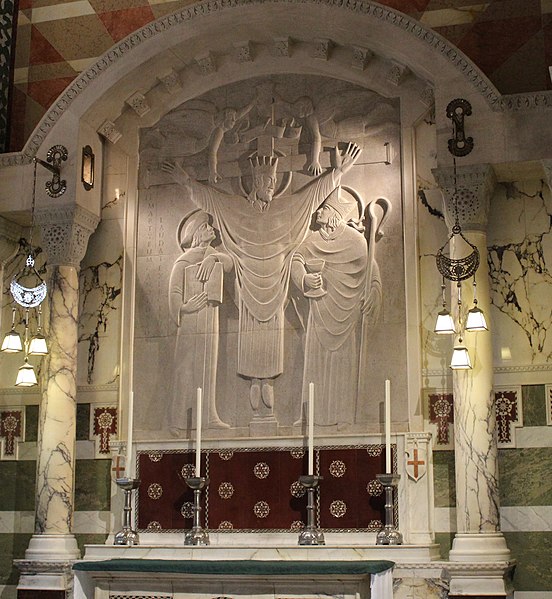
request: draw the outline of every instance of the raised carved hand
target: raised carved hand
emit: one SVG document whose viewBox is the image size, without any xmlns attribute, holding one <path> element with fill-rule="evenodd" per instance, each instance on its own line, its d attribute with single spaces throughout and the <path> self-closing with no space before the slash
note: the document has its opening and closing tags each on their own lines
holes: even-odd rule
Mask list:
<svg viewBox="0 0 552 599">
<path fill-rule="evenodd" d="M 200 311 L 202 309 L 207 306 L 208 299 L 206 291 L 201 293 L 193 296 L 186 302 L 183 303 L 180 308 L 180 314 L 189 314 Z"/>
<path fill-rule="evenodd" d="M 180 184 L 182 187 L 186 188 L 190 187 L 192 180 L 188 173 L 183 169 L 181 165 L 169 162 L 163 162 L 161 166 L 162 170 L 170 174 L 176 183 Z"/>
</svg>

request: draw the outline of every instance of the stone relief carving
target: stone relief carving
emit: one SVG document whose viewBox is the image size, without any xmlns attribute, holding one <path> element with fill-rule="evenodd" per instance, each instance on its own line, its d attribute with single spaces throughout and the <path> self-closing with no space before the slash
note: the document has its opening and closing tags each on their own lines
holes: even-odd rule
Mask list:
<svg viewBox="0 0 552 599">
<path fill-rule="evenodd" d="M 144 225 L 150 231 L 156 209 L 182 215 L 176 233 L 183 254 L 175 257 L 168 283 L 168 312 L 176 330 L 173 355 L 165 372 L 171 381 L 165 425 L 175 437 L 187 436 L 195 425 L 194 402 L 196 387 L 203 387 L 205 426 L 226 436 L 229 427 L 237 434 L 277 434 L 280 426 L 300 427 L 304 391 L 312 380 L 317 386 L 316 425 L 344 431 L 367 419 L 367 407 L 359 408 L 359 379 L 370 358 L 367 340 L 378 321 L 382 300 L 382 284 L 375 246 L 382 236 L 382 223 L 390 214 L 391 202 L 367 190 L 370 155 L 363 164 L 362 152 L 375 154 L 375 143 L 398 135 L 398 105 L 371 92 L 342 82 L 314 78 L 309 90 L 298 76 L 281 76 L 238 84 L 185 103 L 141 135 L 141 181 L 146 182 Z M 152 281 L 154 259 L 145 244 L 143 280 Z M 148 319 L 137 339 L 155 337 L 155 329 L 168 330 Z M 137 419 L 144 430 L 156 428 L 149 422 L 154 416 L 149 410 Z M 155 312 L 160 321 L 169 317 L 160 306 Z M 356 188 L 342 184 L 342 177 L 350 178 Z M 143 302 L 152 303 L 145 288 Z M 291 346 L 295 360 L 286 351 Z"/>
<path fill-rule="evenodd" d="M 168 424 L 171 434 L 176 437 L 181 436 L 191 425 L 192 408 L 195 404 L 196 388 L 201 386 L 204 396 L 205 422 L 209 428 L 229 428 L 218 416 L 216 405 L 216 383 L 219 335 L 218 307 L 222 300 L 223 270 L 230 271 L 233 265 L 231 258 L 210 246 L 217 236 L 211 224 L 212 218 L 204 211 L 196 210 L 183 218 L 178 228 L 178 239 L 182 252 L 173 265 L 169 285 L 169 305 L 170 315 L 177 327 L 177 334 L 174 361 L 173 395 L 169 404 Z"/>
</svg>

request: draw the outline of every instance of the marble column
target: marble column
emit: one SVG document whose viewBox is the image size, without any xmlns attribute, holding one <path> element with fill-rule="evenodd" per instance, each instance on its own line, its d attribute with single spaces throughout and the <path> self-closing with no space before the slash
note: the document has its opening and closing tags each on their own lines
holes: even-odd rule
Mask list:
<svg viewBox="0 0 552 599">
<path fill-rule="evenodd" d="M 499 505 L 496 424 L 492 390 L 493 376 L 492 334 L 490 330 L 479 332 L 467 332 L 461 337 L 469 352 L 473 369 L 453 371 L 455 466 L 457 530 L 450 555 L 450 561 L 468 562 L 481 561 L 488 562 L 509 560 L 510 554 L 499 528 Z M 478 307 L 484 312 L 490 329 L 490 299 L 486 228 L 490 202 L 495 183 L 494 173 L 490 165 L 475 165 L 457 168 L 456 180 L 458 192 L 455 199 L 455 176 L 452 168 L 434 169 L 434 175 L 443 193 L 446 221 L 450 232 L 456 220 L 456 213 L 464 235 L 480 252 L 480 265 L 476 274 Z M 460 317 L 464 323 L 466 314 L 473 304 L 473 290 L 472 279 L 462 282 L 462 304 Z M 453 259 L 464 258 L 474 250 L 456 235 L 450 252 Z M 451 289 L 453 309 L 456 305 L 457 289 L 456 283 L 452 283 Z"/>
<path fill-rule="evenodd" d="M 6 219 L 0 216 L 0 288 L 4 289 L 4 271 L 6 263 L 13 257 L 16 255 L 19 246 L 18 242 L 22 235 L 22 230 L 21 226 Z M 0 330 L 3 336 L 6 331 L 3 326 L 2 319 L 2 310 L 0 310 Z M 0 344 L 3 337 L 0 336 Z"/>
<path fill-rule="evenodd" d="M 76 435 L 76 390 L 79 287 L 78 275 L 80 262 L 84 256 L 89 237 L 99 222 L 98 217 L 76 205 L 36 211 L 36 222 L 40 226 L 42 243 L 46 251 L 48 268 L 47 329 L 50 353 L 45 363 L 37 448 L 37 473 L 35 531 L 25 555 L 26 561 L 38 564 L 34 572 L 32 565 L 26 562 L 18 588 L 46 588 L 59 588 L 65 583 L 56 576 L 40 576 L 40 563 L 55 561 L 64 564 L 80 556 L 72 528 L 74 501 L 74 478 Z M 32 576 L 24 572 L 32 571 Z"/>
</svg>

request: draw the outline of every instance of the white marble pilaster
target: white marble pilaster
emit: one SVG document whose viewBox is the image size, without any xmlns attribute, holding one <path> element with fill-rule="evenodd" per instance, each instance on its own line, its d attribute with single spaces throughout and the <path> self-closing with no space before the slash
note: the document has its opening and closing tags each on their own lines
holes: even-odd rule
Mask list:
<svg viewBox="0 0 552 599">
<path fill-rule="evenodd" d="M 450 555 L 450 561 L 483 561 L 508 560 L 510 555 L 503 536 L 499 531 L 499 511 L 497 445 L 495 432 L 496 424 L 492 395 L 493 376 L 492 334 L 490 330 L 474 333 L 467 332 L 461 336 L 470 355 L 473 368 L 469 370 L 454 370 L 453 375 L 457 532 Z M 446 220 L 450 229 L 457 219 L 464 235 L 479 250 L 480 262 L 476 275 L 478 307 L 483 310 L 490 326 L 490 294 L 487 261 L 487 216 L 495 180 L 491 165 L 475 165 L 457 169 L 456 177 L 451 168 L 434 169 L 434 174 L 443 192 Z M 461 317 L 464 321 L 468 309 L 472 307 L 473 297 L 472 280 L 462 282 L 462 298 Z M 473 250 L 456 235 L 451 246 L 451 259 L 463 258 Z M 452 297 L 456 299 L 456 283 L 452 283 Z"/>
<path fill-rule="evenodd" d="M 48 258 L 48 336 L 50 351 L 45 366 L 37 448 L 37 473 L 35 531 L 25 555 L 26 560 L 40 562 L 46 560 L 64 561 L 79 558 L 79 552 L 72 528 L 74 501 L 74 478 L 76 435 L 76 405 L 77 339 L 79 288 L 78 274 L 80 262 L 84 255 L 89 236 L 98 223 L 98 217 L 75 205 L 37 212 L 37 217 Z M 20 589 L 28 582 L 25 573 L 20 580 Z"/>
</svg>

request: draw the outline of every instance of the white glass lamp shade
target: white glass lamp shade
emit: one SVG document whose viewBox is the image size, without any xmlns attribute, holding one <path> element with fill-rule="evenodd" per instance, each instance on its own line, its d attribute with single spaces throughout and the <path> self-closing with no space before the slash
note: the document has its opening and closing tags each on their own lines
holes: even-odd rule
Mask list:
<svg viewBox="0 0 552 599">
<path fill-rule="evenodd" d="M 434 330 L 435 334 L 453 334 L 456 332 L 454 322 L 450 313 L 447 309 L 442 309 L 438 314 Z"/>
<path fill-rule="evenodd" d="M 7 353 L 14 353 L 22 351 L 23 347 L 21 337 L 13 327 L 4 337 L 0 351 Z"/>
<path fill-rule="evenodd" d="M 24 364 L 19 368 L 15 385 L 17 386 L 28 387 L 34 386 L 38 384 L 37 378 L 34 369 L 32 365 L 28 363 L 26 358 Z"/>
<path fill-rule="evenodd" d="M 466 347 L 461 345 L 454 346 L 453 354 L 451 359 L 450 368 L 454 370 L 467 370 L 472 368 L 471 362 L 468 351 Z"/>
<path fill-rule="evenodd" d="M 30 340 L 28 355 L 37 355 L 42 356 L 48 354 L 48 349 L 46 339 L 41 333 L 37 332 L 34 337 Z"/>
<path fill-rule="evenodd" d="M 465 330 L 472 332 L 488 330 L 486 320 L 483 312 L 476 306 L 468 311 L 466 323 Z"/>
</svg>

